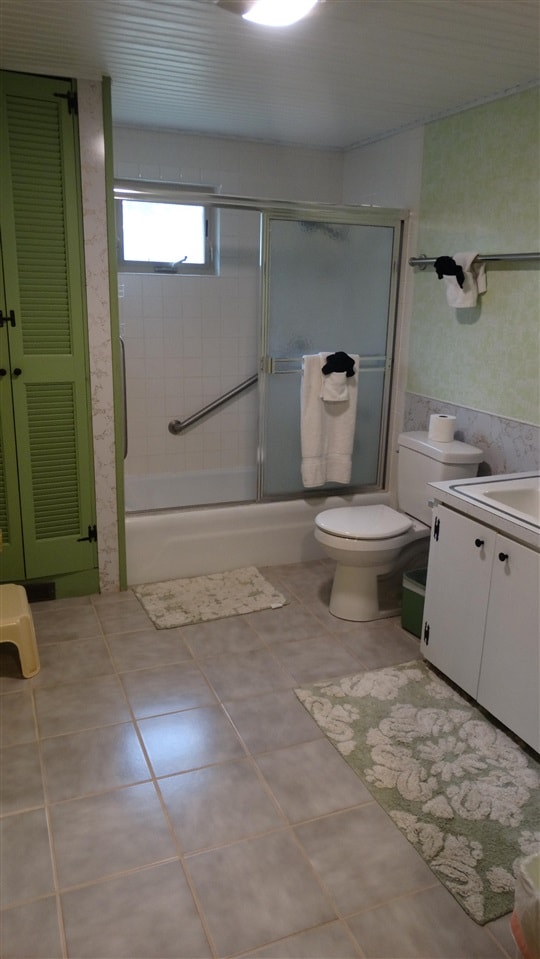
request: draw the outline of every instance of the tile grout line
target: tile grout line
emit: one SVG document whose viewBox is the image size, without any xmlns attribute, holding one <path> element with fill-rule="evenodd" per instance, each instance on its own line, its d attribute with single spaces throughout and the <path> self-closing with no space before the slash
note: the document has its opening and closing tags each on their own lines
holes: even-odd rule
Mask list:
<svg viewBox="0 0 540 959">
<path fill-rule="evenodd" d="M 172 842 L 173 848 L 176 852 L 176 858 L 179 863 L 194 904 L 205 937 L 212 952 L 214 959 L 218 959 L 218 951 L 205 916 L 190 874 L 184 863 L 184 855 L 179 838 L 176 834 L 171 818 L 160 788 L 158 778 L 155 773 L 152 763 L 136 718 L 119 674 L 118 678 L 121 686 L 137 737 L 151 776 L 151 780 L 161 808 Z M 103 635 L 115 670 L 116 666 L 106 634 Z"/>
<path fill-rule="evenodd" d="M 36 698 L 36 690 L 40 687 L 33 685 L 31 692 L 35 717 L 37 742 L 40 765 L 44 803 L 44 810 L 47 826 L 51 863 L 55 893 L 56 911 L 60 943 L 63 959 L 68 956 L 68 948 L 59 878 L 58 866 L 51 818 L 50 799 L 43 752 L 43 738 L 41 734 Z"/>
</svg>

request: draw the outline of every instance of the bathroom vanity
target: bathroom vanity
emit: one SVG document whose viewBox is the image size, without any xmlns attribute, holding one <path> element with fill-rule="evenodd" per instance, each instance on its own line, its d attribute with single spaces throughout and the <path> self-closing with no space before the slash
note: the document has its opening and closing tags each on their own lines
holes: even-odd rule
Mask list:
<svg viewBox="0 0 540 959">
<path fill-rule="evenodd" d="M 521 473 L 488 478 L 428 484 L 434 500 L 434 507 L 421 644 L 423 656 L 501 722 L 536 750 L 540 750 L 539 646 L 540 518 L 540 477 L 538 473 Z"/>
</svg>

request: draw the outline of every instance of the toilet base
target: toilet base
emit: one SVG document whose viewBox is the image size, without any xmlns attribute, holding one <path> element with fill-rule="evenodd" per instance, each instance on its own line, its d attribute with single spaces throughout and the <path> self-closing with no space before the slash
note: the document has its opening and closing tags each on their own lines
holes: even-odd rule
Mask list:
<svg viewBox="0 0 540 959">
<path fill-rule="evenodd" d="M 379 619 L 399 615 L 399 609 L 380 609 L 379 600 L 378 577 L 390 572 L 393 568 L 393 564 L 389 563 L 381 566 L 370 567 L 346 566 L 339 563 L 336 568 L 331 594 L 329 608 L 330 613 L 338 618 L 355 622 L 367 622 Z"/>
</svg>

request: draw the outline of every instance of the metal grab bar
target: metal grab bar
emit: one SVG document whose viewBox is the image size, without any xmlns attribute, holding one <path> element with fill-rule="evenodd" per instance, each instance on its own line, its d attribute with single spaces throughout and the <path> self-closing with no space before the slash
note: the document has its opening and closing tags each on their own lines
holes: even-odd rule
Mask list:
<svg viewBox="0 0 540 959">
<path fill-rule="evenodd" d="M 255 374 L 203 408 L 182 421 L 178 420 L 171 420 L 168 425 L 168 430 L 174 435 L 178 435 L 187 428 L 200 420 L 224 404 L 229 400 L 240 394 L 258 381 L 258 374 Z"/>
</svg>

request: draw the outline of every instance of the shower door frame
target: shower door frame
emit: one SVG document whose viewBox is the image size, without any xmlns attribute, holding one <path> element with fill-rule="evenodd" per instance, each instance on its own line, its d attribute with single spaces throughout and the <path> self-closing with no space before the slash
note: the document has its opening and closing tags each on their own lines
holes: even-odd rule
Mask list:
<svg viewBox="0 0 540 959">
<path fill-rule="evenodd" d="M 114 197 L 133 198 L 140 194 L 148 197 L 155 193 L 156 198 L 175 200 L 181 200 L 182 204 L 251 211 L 260 214 L 260 268 L 259 329 L 262 336 L 261 348 L 266 342 L 268 326 L 268 292 L 269 288 L 268 233 L 271 220 L 275 218 L 355 225 L 394 227 L 394 236 L 388 309 L 387 342 L 378 458 L 377 485 L 361 488 L 366 491 L 383 489 L 386 470 L 386 444 L 388 431 L 394 356 L 393 352 L 396 329 L 399 285 L 410 212 L 402 209 L 262 198 L 215 193 L 189 192 L 184 185 L 167 184 L 168 188 L 154 187 L 147 181 L 129 180 L 129 190 L 126 185 L 114 187 Z M 259 442 L 257 451 L 257 476 L 256 503 L 288 499 L 313 498 L 337 493 L 337 488 L 305 490 L 268 497 L 263 496 L 262 472 L 264 468 L 264 404 L 266 393 L 266 363 L 264 354 L 259 350 Z M 348 486 L 339 490 L 345 494 L 358 491 L 358 487 Z"/>
<path fill-rule="evenodd" d="M 284 375 L 301 372 L 302 358 L 269 358 L 267 351 L 270 316 L 270 289 L 271 267 L 269 255 L 272 220 L 306 221 L 331 224 L 388 227 L 393 229 L 393 236 L 388 303 L 386 349 L 384 357 L 364 357 L 365 361 L 382 359 L 383 364 L 384 374 L 377 465 L 377 479 L 374 485 L 360 487 L 362 491 L 369 492 L 383 489 L 386 472 L 387 456 L 387 446 L 394 360 L 394 348 L 396 333 L 399 286 L 403 254 L 405 248 L 408 213 L 402 210 L 351 206 L 335 206 L 291 203 L 284 205 L 269 206 L 262 211 L 261 240 L 261 302 L 262 336 L 259 384 L 259 424 L 260 436 L 257 467 L 257 502 L 285 499 L 311 498 L 335 494 L 348 494 L 359 491 L 359 487 L 354 485 L 300 490 L 281 494 L 264 495 L 264 455 L 266 448 L 265 423 L 267 376 L 274 372 L 274 361 L 291 364 L 290 368 L 278 371 Z M 369 370 L 361 365 L 360 370 Z M 299 362 L 300 367 L 292 365 Z"/>
</svg>

